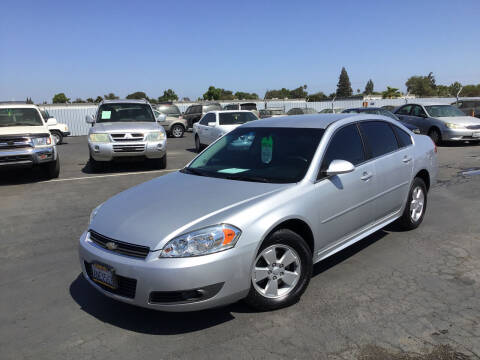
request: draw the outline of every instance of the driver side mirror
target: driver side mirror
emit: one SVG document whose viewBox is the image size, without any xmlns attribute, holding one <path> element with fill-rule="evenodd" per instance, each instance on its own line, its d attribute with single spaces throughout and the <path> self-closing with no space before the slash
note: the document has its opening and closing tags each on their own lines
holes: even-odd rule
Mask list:
<svg viewBox="0 0 480 360">
<path fill-rule="evenodd" d="M 355 168 L 355 166 L 351 163 L 345 160 L 340 160 L 336 159 L 331 162 L 325 173 L 328 176 L 330 176 L 342 174 L 353 172 Z"/>
<path fill-rule="evenodd" d="M 165 114 L 162 113 L 156 117 L 156 121 L 159 122 L 165 122 L 167 117 Z"/>
<path fill-rule="evenodd" d="M 90 115 L 87 115 L 86 118 L 86 123 L 90 124 L 94 124 L 95 123 L 95 119 L 94 116 Z"/>
<path fill-rule="evenodd" d="M 46 121 L 47 126 L 52 126 L 57 125 L 57 120 L 55 118 L 51 117 L 47 119 L 47 123 Z"/>
<path fill-rule="evenodd" d="M 210 127 L 215 127 L 216 125 L 216 123 L 214 122 L 208 122 L 208 124 L 206 124 Z"/>
</svg>

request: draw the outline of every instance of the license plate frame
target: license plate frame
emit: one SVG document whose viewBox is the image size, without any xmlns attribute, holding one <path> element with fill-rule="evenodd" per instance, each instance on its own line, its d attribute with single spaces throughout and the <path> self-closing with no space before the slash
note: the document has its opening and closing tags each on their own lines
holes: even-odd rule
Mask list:
<svg viewBox="0 0 480 360">
<path fill-rule="evenodd" d="M 101 263 L 95 262 L 91 264 L 91 272 L 92 276 L 91 277 L 93 281 L 114 290 L 118 288 L 118 283 L 115 271 L 111 266 Z"/>
<path fill-rule="evenodd" d="M 480 138 L 480 132 L 474 132 L 473 134 L 472 132 L 472 137 L 475 138 Z"/>
</svg>

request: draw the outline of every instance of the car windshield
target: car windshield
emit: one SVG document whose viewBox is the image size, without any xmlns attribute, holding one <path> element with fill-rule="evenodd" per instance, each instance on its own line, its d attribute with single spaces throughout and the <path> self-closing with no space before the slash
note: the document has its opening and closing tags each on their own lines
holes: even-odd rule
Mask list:
<svg viewBox="0 0 480 360">
<path fill-rule="evenodd" d="M 176 105 L 161 105 L 157 107 L 157 109 L 159 112 L 164 114 L 168 116 L 176 115 L 180 115 L 180 111 Z"/>
<path fill-rule="evenodd" d="M 96 120 L 97 123 L 112 122 L 154 122 L 155 118 L 152 111 L 150 106 L 147 104 L 125 103 L 113 103 L 111 104 L 103 104 L 99 107 L 98 116 Z"/>
<path fill-rule="evenodd" d="M 431 117 L 448 117 L 465 116 L 465 115 L 462 111 L 455 107 L 451 105 L 434 105 L 432 106 L 425 106 L 426 109 L 428 113 Z"/>
<path fill-rule="evenodd" d="M 44 125 L 44 124 L 39 113 L 36 109 L 32 108 L 2 108 L 0 111 L 0 127 L 17 126 L 40 126 Z"/>
<path fill-rule="evenodd" d="M 240 127 L 229 133 L 210 146 L 191 162 L 189 167 L 184 168 L 182 172 L 203 176 L 224 178 L 233 180 L 246 181 L 280 183 L 292 183 L 300 181 L 306 174 L 324 131 L 323 129 L 292 128 Z"/>
<path fill-rule="evenodd" d="M 257 120 L 257 118 L 253 113 L 247 112 L 230 112 L 228 113 L 220 113 L 219 116 L 219 125 L 234 125 L 243 124 L 250 121 Z"/>
<path fill-rule="evenodd" d="M 255 103 L 244 103 L 246 104 L 241 104 L 241 109 L 244 110 L 257 110 L 257 107 Z"/>
</svg>

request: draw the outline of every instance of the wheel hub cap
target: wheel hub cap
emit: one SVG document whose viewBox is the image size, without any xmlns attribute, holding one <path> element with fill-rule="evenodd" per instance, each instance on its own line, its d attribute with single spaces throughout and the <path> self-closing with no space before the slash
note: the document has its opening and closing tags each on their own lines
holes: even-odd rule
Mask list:
<svg viewBox="0 0 480 360">
<path fill-rule="evenodd" d="M 422 188 L 417 186 L 418 187 L 415 187 L 412 193 L 412 199 L 410 205 L 410 213 L 411 219 L 415 222 L 417 222 L 421 217 L 423 213 L 424 209 L 425 196 Z"/>
</svg>

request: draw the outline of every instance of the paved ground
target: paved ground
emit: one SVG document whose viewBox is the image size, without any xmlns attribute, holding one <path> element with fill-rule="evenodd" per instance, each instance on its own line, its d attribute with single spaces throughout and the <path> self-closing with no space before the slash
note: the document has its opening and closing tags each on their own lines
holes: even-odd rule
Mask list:
<svg viewBox="0 0 480 360">
<path fill-rule="evenodd" d="M 480 146 L 451 146 L 439 148 L 440 168 L 439 183 L 431 192 L 425 221 L 417 231 L 403 233 L 387 230 L 378 232 L 355 246 L 317 265 L 309 287 L 299 303 L 287 309 L 264 313 L 254 313 L 240 302 L 225 308 L 195 313 L 177 314 L 163 313 L 137 308 L 110 300 L 96 292 L 81 277 L 76 252 L 78 238 L 86 227 L 91 209 L 111 196 L 127 188 L 166 173 L 136 164 L 125 164 L 113 167 L 101 174 L 92 174 L 87 164 L 85 137 L 67 139 L 67 144 L 59 146 L 62 163 L 61 177 L 56 181 L 40 182 L 28 172 L 0 173 L 0 318 L 0 359 L 69 359 L 90 358 L 109 359 L 156 358 L 236 359 L 283 358 L 354 359 L 375 345 L 394 351 L 426 351 L 434 345 L 447 344 L 474 359 L 480 358 L 480 176 L 466 176 L 461 173 L 469 168 L 480 168 Z M 194 156 L 191 133 L 185 139 L 169 139 L 169 169 L 179 168 Z"/>
</svg>

